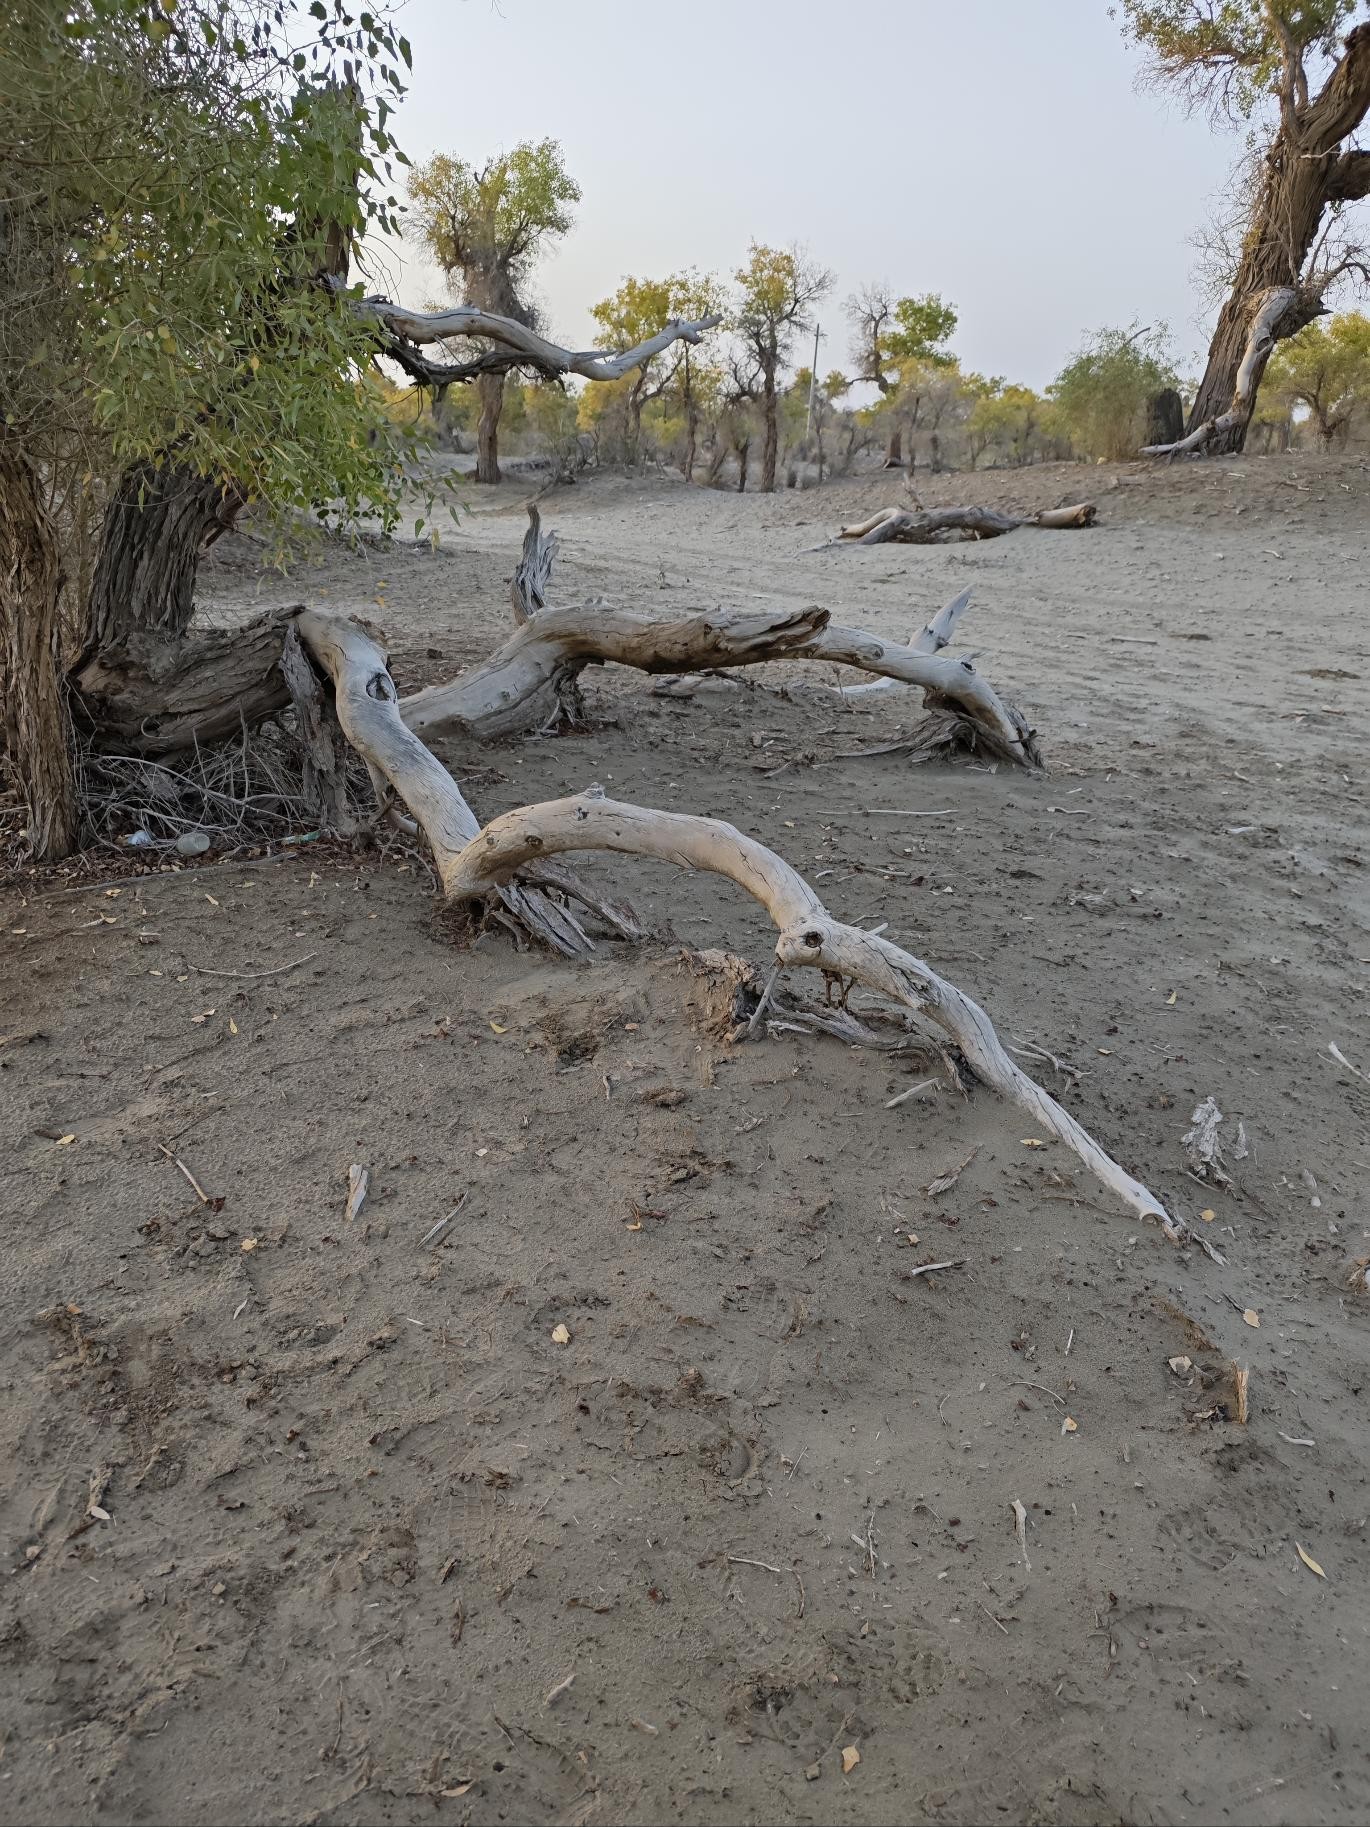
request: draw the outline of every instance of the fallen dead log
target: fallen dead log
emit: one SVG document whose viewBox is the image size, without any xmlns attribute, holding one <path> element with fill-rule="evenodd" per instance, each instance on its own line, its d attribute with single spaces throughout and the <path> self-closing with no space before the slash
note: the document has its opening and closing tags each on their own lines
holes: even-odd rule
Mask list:
<svg viewBox="0 0 1370 1827">
<path fill-rule="evenodd" d="M 613 801 L 594 792 L 516 810 L 496 819 L 439 868 L 446 896 L 454 902 L 478 902 L 515 881 L 528 865 L 566 851 L 601 850 L 654 858 L 727 876 L 765 906 L 779 931 L 775 954 L 781 965 L 806 965 L 820 970 L 832 982 L 857 981 L 933 1024 L 956 1045 L 978 1078 L 1026 1111 L 1033 1124 L 1069 1147 L 1110 1191 L 1141 1218 L 1155 1217 L 1172 1243 L 1207 1243 L 1107 1154 L 1100 1144 L 1008 1055 L 983 1008 L 924 963 L 883 938 L 834 920 L 810 885 L 778 855 L 723 821 L 650 809 Z"/>
<path fill-rule="evenodd" d="M 1046 529 L 1088 528 L 1096 523 L 1098 506 L 1087 502 L 1043 511 L 1031 515 L 1017 516 L 978 506 L 946 507 L 924 510 L 886 508 L 864 520 L 840 528 L 837 538 L 807 550 L 822 551 L 849 544 L 872 545 L 890 542 L 921 544 L 941 543 L 949 539 L 991 539 L 1023 527 Z"/>
<path fill-rule="evenodd" d="M 409 729 L 428 736 L 464 733 L 486 740 L 526 731 L 548 720 L 559 684 L 591 663 L 615 662 L 651 674 L 697 673 L 783 660 L 824 660 L 922 688 L 929 708 L 956 713 L 959 724 L 989 752 L 1030 768 L 1041 764 L 1035 734 L 1021 713 L 1004 701 L 970 663 L 833 624 L 826 609 L 755 611 L 712 610 L 679 617 L 647 616 L 607 607 L 546 609 L 520 625 L 491 659 L 454 681 L 426 688 L 400 701 L 399 712 Z"/>
</svg>

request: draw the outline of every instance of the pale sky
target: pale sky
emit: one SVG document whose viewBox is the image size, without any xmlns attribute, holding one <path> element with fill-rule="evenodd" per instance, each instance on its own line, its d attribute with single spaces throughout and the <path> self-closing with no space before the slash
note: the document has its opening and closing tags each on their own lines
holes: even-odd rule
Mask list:
<svg viewBox="0 0 1370 1827">
<path fill-rule="evenodd" d="M 840 301 L 864 280 L 888 280 L 897 293 L 941 292 L 961 314 L 952 346 L 967 367 L 1043 388 L 1092 328 L 1167 320 L 1185 372 L 1209 328 L 1193 282 L 1195 234 L 1239 149 L 1237 141 L 1135 86 L 1137 53 L 1123 42 L 1105 0 L 855 0 L 691 0 L 667 7 L 630 0 L 408 0 L 399 20 L 414 48 L 413 84 L 397 118 L 400 143 L 415 162 L 438 149 L 479 161 L 526 138 L 555 137 L 584 194 L 571 235 L 540 265 L 535 286 L 556 339 L 584 348 L 597 341 L 588 309 L 630 273 L 652 277 L 690 266 L 732 274 L 753 240 L 802 246 L 837 277 L 822 313 L 821 371 L 850 365 Z M 388 286 L 410 304 L 443 295 L 440 278 L 408 249 Z"/>
</svg>

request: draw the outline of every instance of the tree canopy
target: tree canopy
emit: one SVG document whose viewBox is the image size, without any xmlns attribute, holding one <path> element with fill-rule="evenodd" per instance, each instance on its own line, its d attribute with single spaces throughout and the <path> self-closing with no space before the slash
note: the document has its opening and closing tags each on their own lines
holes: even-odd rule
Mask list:
<svg viewBox="0 0 1370 1827">
<path fill-rule="evenodd" d="M 1291 61 L 1301 65 L 1309 58 L 1335 59 L 1340 35 L 1357 11 L 1358 0 L 1120 0 L 1118 7 L 1124 34 L 1147 53 L 1147 78 L 1176 92 L 1185 103 L 1233 119 L 1247 119 L 1266 99 L 1281 92 Z"/>
<path fill-rule="evenodd" d="M 571 206 L 581 199 L 580 187 L 565 169 L 560 145 L 551 138 L 524 142 L 478 166 L 451 154 L 437 153 L 411 171 L 409 189 L 418 237 L 449 278 L 461 277 L 471 302 L 506 315 L 519 315 L 528 309 L 521 293 L 536 257 L 548 240 L 566 234 L 572 223 Z"/>
<path fill-rule="evenodd" d="M 1287 407 L 1306 406 L 1319 439 L 1326 445 L 1347 431 L 1355 415 L 1370 411 L 1370 319 L 1360 312 L 1347 312 L 1310 324 L 1295 337 L 1281 345 L 1270 363 L 1266 385 L 1276 400 Z"/>
<path fill-rule="evenodd" d="M 410 48 L 383 15 L 346 13 L 342 1 L 244 0 L 74 0 L 61 8 L 10 0 L 3 6 L 5 107 L 0 111 L 0 373 L 7 436 L 45 469 L 69 456 L 97 475 L 130 463 L 170 461 L 202 475 L 229 476 L 244 494 L 286 509 L 330 501 L 342 513 L 376 505 L 393 518 L 402 441 L 357 383 L 375 341 L 335 295 L 351 251 L 370 226 L 392 227 L 394 146 L 385 123 L 400 94 Z"/>
</svg>

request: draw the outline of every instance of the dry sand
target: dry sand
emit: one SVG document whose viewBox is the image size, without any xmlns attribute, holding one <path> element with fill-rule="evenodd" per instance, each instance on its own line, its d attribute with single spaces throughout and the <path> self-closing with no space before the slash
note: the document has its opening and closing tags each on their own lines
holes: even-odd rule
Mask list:
<svg viewBox="0 0 1370 1827">
<path fill-rule="evenodd" d="M 1098 491 L 1097 531 L 1017 534 L 975 547 L 801 553 L 837 522 L 894 498 L 889 478 L 764 499 L 601 477 L 547 500 L 564 540 L 554 599 L 600 594 L 643 607 L 821 601 L 845 621 L 900 636 L 967 583 L 966 641 L 1041 729 L 1049 776 L 832 757 L 895 738 L 912 711 L 898 692 L 859 708 L 726 687 L 667 703 L 634 674 L 591 678 L 592 735 L 446 754 L 482 815 L 598 781 L 619 797 L 731 817 L 815 876 L 838 917 L 876 922 L 980 998 L 1039 1075 L 1124 1162 L 1222 1245 L 1228 1267 L 1180 1256 L 987 1093 L 885 1102 L 913 1081 L 899 1060 L 793 1036 L 728 1049 L 679 948 L 723 945 L 765 962 L 765 917 L 726 884 L 650 865 L 586 864 L 625 889 L 656 937 L 575 968 L 488 938 L 456 949 L 413 868 L 330 852 L 51 894 L 51 879 L 7 888 L 0 1066 L 4 1224 L 0 1816 L 5 1822 L 1364 1821 L 1370 1813 L 1369 1299 L 1347 1291 L 1351 1263 L 1370 1254 L 1370 1079 L 1370 1061 L 1366 742 L 1370 687 L 1366 466 L 1294 457 L 1125 472 L 1066 469 L 944 480 L 926 496 L 1042 505 Z M 504 631 L 521 490 L 506 486 L 435 557 L 403 546 L 263 583 L 241 541 L 205 570 L 205 602 L 218 614 L 302 595 L 385 623 L 402 690 L 488 652 Z M 1210 1094 L 1250 1144 L 1226 1192 L 1188 1178 L 1180 1138 Z M 361 1217 L 343 1219 L 350 1163 L 373 1175 Z M 1250 1369 L 1250 1423 L 1237 1425 L 1229 1365 Z M 958 1184 L 934 1200 L 919 1189 L 976 1149 Z M 207 1210 L 157 1144 L 182 1157 L 215 1203 Z"/>
</svg>

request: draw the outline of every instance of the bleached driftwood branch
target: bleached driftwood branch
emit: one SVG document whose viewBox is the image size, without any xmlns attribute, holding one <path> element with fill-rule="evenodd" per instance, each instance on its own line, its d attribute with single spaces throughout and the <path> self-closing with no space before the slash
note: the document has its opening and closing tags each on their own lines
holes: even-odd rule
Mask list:
<svg viewBox="0 0 1370 1827">
<path fill-rule="evenodd" d="M 1294 287 L 1273 287 L 1263 295 L 1254 313 L 1235 383 L 1233 400 L 1228 410 L 1205 421 L 1183 438 L 1172 443 L 1142 447 L 1142 455 L 1171 457 L 1200 451 L 1216 438 L 1250 418 L 1255 388 L 1269 353 L 1278 337 L 1279 323 L 1299 297 Z"/>
<path fill-rule="evenodd" d="M 1024 526 L 1045 529 L 1085 528 L 1094 525 L 1098 508 L 1090 502 L 1045 510 L 1029 516 L 1015 516 L 980 506 L 950 507 L 916 510 L 888 507 L 862 521 L 841 527 L 837 538 L 808 550 L 825 551 L 847 544 L 873 545 L 890 542 L 917 544 L 938 543 L 950 537 L 964 539 L 985 539 L 997 537 Z"/>
<path fill-rule="evenodd" d="M 467 732 L 486 739 L 523 731 L 545 720 L 556 683 L 587 664 L 610 661 L 652 674 L 689 673 L 782 660 L 824 660 L 921 687 L 930 706 L 954 708 L 992 751 L 1029 768 L 1040 764 L 1034 733 L 1018 710 L 1005 703 L 970 663 L 885 640 L 866 632 L 832 625 L 828 611 L 821 608 L 770 611 L 713 610 L 673 618 L 644 616 L 609 607 L 545 609 L 521 625 L 488 661 L 452 682 L 428 687 L 400 701 L 399 712 L 409 729 L 431 735 Z"/>
<path fill-rule="evenodd" d="M 1171 1215 L 1147 1188 L 1127 1173 L 1076 1120 L 1010 1058 L 984 1009 L 924 963 L 883 938 L 834 920 L 810 885 L 777 854 L 722 821 L 643 808 L 589 793 L 523 808 L 497 818 L 441 869 L 445 892 L 453 901 L 480 900 L 515 878 L 529 863 L 558 853 L 594 849 L 649 857 L 726 876 L 763 904 L 779 931 L 775 954 L 782 965 L 808 965 L 838 979 L 854 979 L 934 1023 L 955 1043 L 980 1079 L 1026 1111 L 1034 1125 L 1063 1142 L 1126 1205 L 1141 1217 L 1156 1216 L 1172 1243 L 1201 1242 L 1181 1218 Z"/>
<path fill-rule="evenodd" d="M 346 738 L 366 762 L 381 798 L 391 789 L 407 807 L 426 837 L 441 878 L 481 828 L 450 772 L 402 722 L 385 652 L 357 622 L 305 611 L 296 624 L 300 639 L 333 684 L 336 715 Z M 582 956 L 593 944 L 566 902 L 577 899 L 626 937 L 640 936 L 641 929 L 626 910 L 595 896 L 563 872 L 533 870 L 527 883 L 501 887 L 496 913 L 518 933 L 534 937 L 565 955 Z"/>
<path fill-rule="evenodd" d="M 575 351 L 558 346 L 515 319 L 467 305 L 432 313 L 412 312 L 379 296 L 355 302 L 353 308 L 405 343 L 418 348 L 450 339 L 471 337 L 493 343 L 509 366 L 528 365 L 549 376 L 573 374 L 595 381 L 616 381 L 676 342 L 698 343 L 705 333 L 723 321 L 718 313 L 693 321 L 672 321 L 654 336 L 628 350 L 619 352 Z M 471 372 L 491 371 L 492 363 L 475 364 Z M 450 380 L 468 378 L 455 370 L 445 377 Z"/>
</svg>

